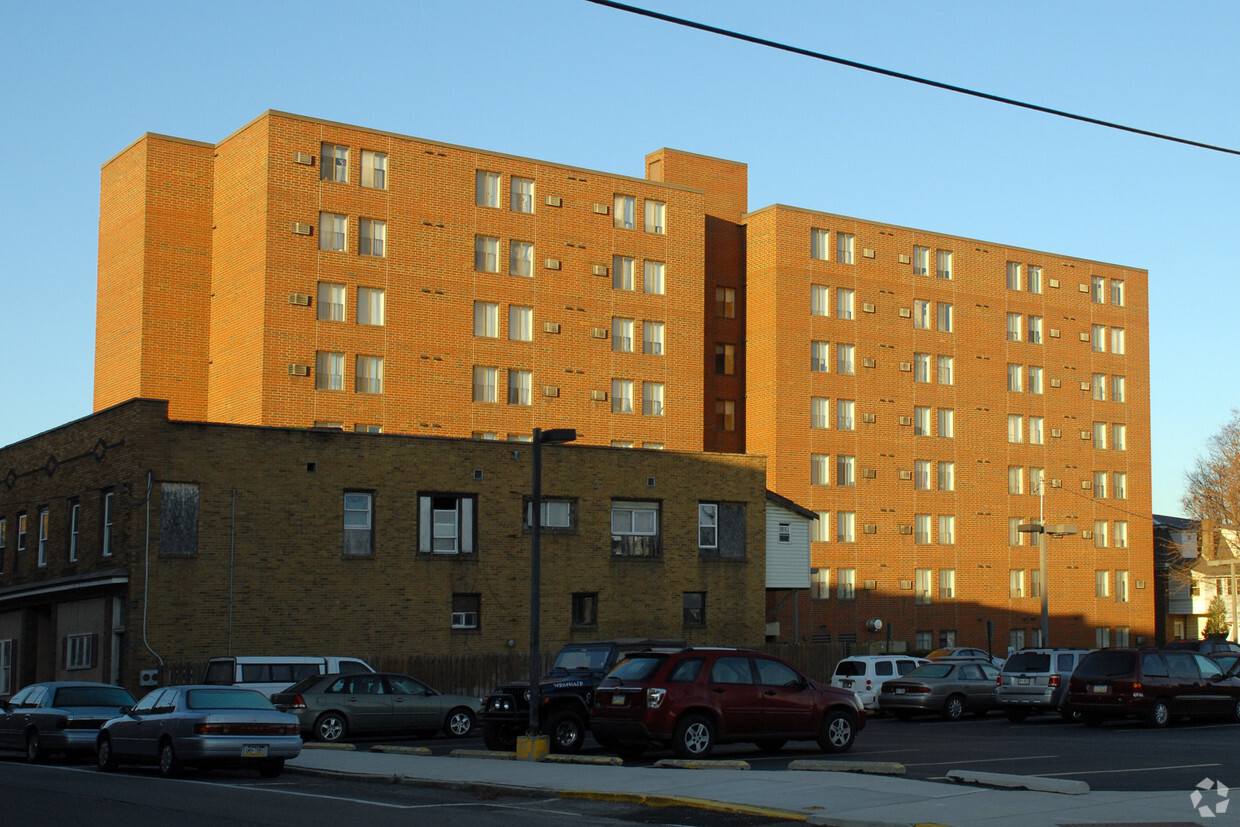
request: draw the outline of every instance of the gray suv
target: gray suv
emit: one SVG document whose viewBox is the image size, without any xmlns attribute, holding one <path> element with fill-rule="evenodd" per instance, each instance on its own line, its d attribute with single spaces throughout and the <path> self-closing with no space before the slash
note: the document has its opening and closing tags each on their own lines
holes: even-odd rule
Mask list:
<svg viewBox="0 0 1240 827">
<path fill-rule="evenodd" d="M 1080 649 L 1023 649 L 1008 657 L 999 676 L 997 688 L 997 701 L 1010 721 L 1021 722 L 1031 713 L 1040 711 L 1057 712 L 1067 721 L 1076 718 L 1067 702 L 1069 680 L 1078 663 L 1092 650 Z"/>
</svg>

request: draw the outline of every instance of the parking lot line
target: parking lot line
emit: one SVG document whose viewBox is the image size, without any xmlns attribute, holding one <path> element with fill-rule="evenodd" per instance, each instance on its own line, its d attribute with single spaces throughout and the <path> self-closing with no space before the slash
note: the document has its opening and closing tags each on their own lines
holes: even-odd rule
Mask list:
<svg viewBox="0 0 1240 827">
<path fill-rule="evenodd" d="M 954 760 L 934 762 L 910 763 L 904 762 L 906 767 L 949 765 L 955 766 L 960 765 L 982 763 L 993 763 L 1011 761 L 1036 760 L 1058 758 L 1058 755 L 1038 755 L 1034 756 L 1022 756 L 999 758 L 966 760 L 962 761 Z"/>
<path fill-rule="evenodd" d="M 1033 775 L 1044 777 L 1053 777 L 1087 775 L 1133 773 L 1140 772 L 1163 771 L 1177 769 L 1204 768 L 1223 766 L 1217 762 L 1215 763 L 1207 763 L 1183 765 L 1169 765 L 1153 767 L 1087 771 L 1046 773 Z"/>
</svg>

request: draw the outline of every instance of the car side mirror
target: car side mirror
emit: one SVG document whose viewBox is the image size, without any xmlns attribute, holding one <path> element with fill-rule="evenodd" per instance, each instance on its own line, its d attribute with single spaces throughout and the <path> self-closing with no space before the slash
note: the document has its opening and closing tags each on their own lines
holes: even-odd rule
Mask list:
<svg viewBox="0 0 1240 827">
<path fill-rule="evenodd" d="M 118 708 L 119 715 L 130 715 L 132 711 L 133 707 L 130 705 L 123 705 Z"/>
<path fill-rule="evenodd" d="M 12 709 L 8 701 L 0 701 L 0 708 L 3 712 L 8 713 L 12 711 Z"/>
</svg>

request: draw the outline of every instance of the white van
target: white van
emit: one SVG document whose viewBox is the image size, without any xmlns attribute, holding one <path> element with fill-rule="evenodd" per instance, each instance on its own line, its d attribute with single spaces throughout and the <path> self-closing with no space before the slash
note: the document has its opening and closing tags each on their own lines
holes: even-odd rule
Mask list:
<svg viewBox="0 0 1240 827">
<path fill-rule="evenodd" d="M 203 680 L 203 684 L 227 685 L 256 690 L 268 697 L 285 689 L 304 678 L 319 674 L 344 674 L 374 672 L 374 668 L 359 658 L 327 656 L 234 656 L 212 658 L 208 663 Z"/>
<path fill-rule="evenodd" d="M 852 690 L 866 709 L 871 712 L 878 712 L 878 696 L 884 682 L 889 679 L 905 675 L 917 667 L 931 662 L 922 658 L 905 655 L 862 655 L 843 658 L 837 664 L 830 681 L 831 686 Z"/>
</svg>

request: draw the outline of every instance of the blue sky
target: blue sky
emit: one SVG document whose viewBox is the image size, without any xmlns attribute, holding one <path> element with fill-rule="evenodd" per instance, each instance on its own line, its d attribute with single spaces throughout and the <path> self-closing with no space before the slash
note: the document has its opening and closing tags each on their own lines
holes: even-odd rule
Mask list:
<svg viewBox="0 0 1240 827">
<path fill-rule="evenodd" d="M 639 177 L 646 152 L 666 146 L 748 163 L 751 209 L 776 202 L 1147 269 L 1151 284 L 1153 510 L 1178 515 L 1185 470 L 1235 406 L 1238 286 L 1234 246 L 1239 158 L 1085 125 L 737 42 L 573 0 L 468 0 L 349 4 L 316 2 L 68 3 L 10 6 L 0 36 L 0 158 L 0 220 L 13 232 L 0 251 L 0 282 L 5 300 L 0 351 L 0 446 L 91 413 L 99 172 L 102 164 L 147 130 L 214 143 L 269 108 Z M 1235 2 L 971 2 L 636 0 L 637 5 L 852 60 L 1207 143 L 1240 148 L 1240 53 L 1234 47 L 1240 8 Z"/>
</svg>

